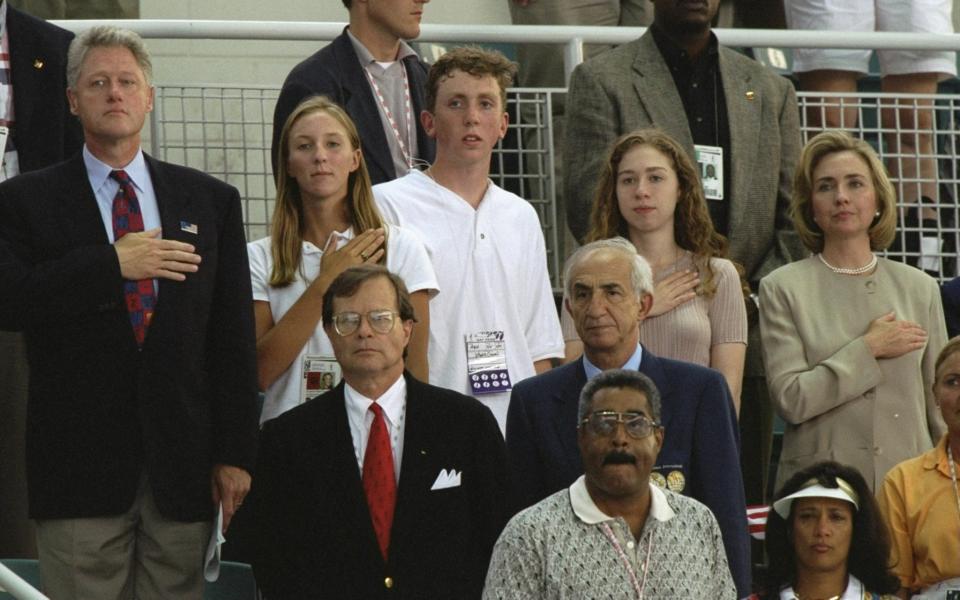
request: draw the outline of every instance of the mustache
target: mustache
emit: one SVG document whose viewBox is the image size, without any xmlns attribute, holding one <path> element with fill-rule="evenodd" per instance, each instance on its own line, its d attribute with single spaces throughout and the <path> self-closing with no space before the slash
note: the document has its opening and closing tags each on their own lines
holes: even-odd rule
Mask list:
<svg viewBox="0 0 960 600">
<path fill-rule="evenodd" d="M 632 455 L 628 453 L 620 451 L 613 451 L 604 456 L 603 465 L 614 464 L 636 464 L 636 458 Z"/>
</svg>

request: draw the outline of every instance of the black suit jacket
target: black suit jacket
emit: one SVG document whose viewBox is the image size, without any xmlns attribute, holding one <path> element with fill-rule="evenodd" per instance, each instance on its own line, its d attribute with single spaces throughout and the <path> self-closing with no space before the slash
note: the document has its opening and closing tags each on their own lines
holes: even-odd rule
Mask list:
<svg viewBox="0 0 960 600">
<path fill-rule="evenodd" d="M 264 424 L 261 436 L 261 449 L 251 494 L 257 537 L 254 568 L 258 583 L 269 600 L 323 598 L 374 600 L 378 598 L 480 598 L 493 545 L 509 517 L 508 478 L 504 444 L 492 412 L 475 399 L 422 383 L 407 374 L 407 402 L 402 460 L 388 561 L 382 559 L 372 527 L 346 414 L 343 384 L 321 397 L 293 409 Z M 430 490 L 442 469 L 461 471 L 461 485 L 450 489 Z M 385 588 L 385 578 L 392 578 L 392 589 Z"/>
<path fill-rule="evenodd" d="M 364 156 L 371 180 L 374 185 L 397 178 L 378 106 L 349 37 L 345 31 L 328 45 L 297 65 L 288 75 L 282 87 L 274 112 L 271 158 L 275 175 L 279 138 L 286 120 L 300 102 L 311 96 L 324 95 L 344 108 L 357 126 Z M 428 66 L 413 55 L 402 60 L 408 75 L 414 120 L 416 124 L 419 158 L 432 163 L 435 155 L 435 141 L 426 135 L 420 123 L 419 115 L 425 108 L 424 92 L 428 70 Z"/>
<path fill-rule="evenodd" d="M 257 433 L 255 355 L 250 281 L 238 193 L 234 188 L 194 170 L 146 158 L 159 207 L 164 237 L 192 243 L 202 258 L 198 273 L 188 274 L 184 283 L 159 278 L 158 303 L 142 349 L 138 350 L 125 305 L 118 256 L 108 240 L 80 153 L 68 161 L 0 183 L 0 328 L 24 331 L 30 371 L 27 428 L 27 467 L 30 514 L 33 518 L 76 518 L 119 514 L 131 506 L 142 473 L 148 474 L 159 511 L 168 517 L 185 521 L 204 520 L 212 516 L 210 473 L 213 464 L 224 463 L 252 470 Z"/>
<path fill-rule="evenodd" d="M 681 492 L 701 502 L 711 509 L 720 526 L 731 571 L 741 598 L 750 594 L 750 550 L 745 508 L 745 498 L 739 462 L 739 435 L 733 404 L 725 381 L 719 372 L 694 364 L 658 357 L 644 347 L 639 371 L 650 377 L 660 392 L 662 401 L 661 420 L 665 430 L 663 445 L 653 470 L 669 482 L 671 473 L 680 472 L 685 482 Z M 567 486 L 584 473 L 577 438 L 578 395 L 587 381 L 583 363 L 580 359 L 518 383 L 512 392 L 507 421 L 507 445 L 514 485 L 524 508 Z"/>
<path fill-rule="evenodd" d="M 77 119 L 70 113 L 66 95 L 66 53 L 74 34 L 18 10 L 8 4 L 6 22 L 11 60 L 11 78 L 14 95 L 14 116 L 13 141 L 17 150 L 20 172 L 32 171 L 61 161 L 79 151 L 82 145 L 82 132 Z"/>
</svg>

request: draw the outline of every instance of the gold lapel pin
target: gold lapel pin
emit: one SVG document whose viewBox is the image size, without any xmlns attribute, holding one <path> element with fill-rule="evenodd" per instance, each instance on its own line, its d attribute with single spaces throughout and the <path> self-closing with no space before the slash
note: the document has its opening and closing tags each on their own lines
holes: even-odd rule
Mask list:
<svg viewBox="0 0 960 600">
<path fill-rule="evenodd" d="M 33 63 L 33 67 L 36 69 L 42 69 L 44 66 L 44 62 L 40 58 L 36 58 Z"/>
<path fill-rule="evenodd" d="M 752 102 L 755 98 L 755 92 L 751 90 L 752 91 L 747 91 L 745 95 L 747 100 Z"/>
</svg>

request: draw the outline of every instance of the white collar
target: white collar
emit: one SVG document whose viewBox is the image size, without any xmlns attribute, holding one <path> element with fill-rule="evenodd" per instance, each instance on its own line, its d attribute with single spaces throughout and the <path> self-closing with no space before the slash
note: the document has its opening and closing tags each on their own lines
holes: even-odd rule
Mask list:
<svg viewBox="0 0 960 600">
<path fill-rule="evenodd" d="M 402 413 L 406 400 L 406 379 L 401 375 L 375 402 L 380 405 L 391 428 L 397 424 Z M 359 419 L 355 422 L 364 423 L 370 406 L 375 400 L 368 398 L 345 382 L 344 393 L 346 410 Z"/>
<path fill-rule="evenodd" d="M 587 524 L 597 524 L 607 521 L 614 520 L 614 518 L 602 512 L 596 505 L 589 493 L 585 484 L 585 476 L 581 475 L 569 488 L 570 501 L 575 514 L 583 522 Z M 665 522 L 673 518 L 675 513 L 668 503 L 665 494 L 659 487 L 652 483 L 648 483 L 651 494 L 651 502 L 649 515 L 658 521 Z"/>
<path fill-rule="evenodd" d="M 848 573 L 848 584 L 840 600 L 862 600 L 865 592 L 863 585 L 854 575 Z M 793 590 L 792 586 L 788 586 L 780 591 L 780 600 L 796 600 L 796 596 Z"/>
<path fill-rule="evenodd" d="M 100 188 L 114 170 L 119 170 L 105 163 L 92 154 L 85 143 L 82 152 L 84 162 L 88 177 L 95 192 Z M 142 194 L 150 180 L 142 149 L 138 149 L 137 153 L 131 161 L 121 169 L 125 171 L 136 189 Z"/>
</svg>

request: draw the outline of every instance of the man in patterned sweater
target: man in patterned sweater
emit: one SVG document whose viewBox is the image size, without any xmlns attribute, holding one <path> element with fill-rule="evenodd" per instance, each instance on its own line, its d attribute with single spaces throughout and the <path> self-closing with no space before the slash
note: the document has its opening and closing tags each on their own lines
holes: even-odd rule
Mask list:
<svg viewBox="0 0 960 600">
<path fill-rule="evenodd" d="M 697 501 L 650 484 L 650 473 L 663 442 L 659 393 L 651 380 L 637 371 L 611 370 L 591 379 L 581 391 L 578 414 L 578 442 L 586 472 L 567 489 L 559 491 L 513 517 L 497 541 L 487 576 L 483 599 L 616 598 L 692 598 L 735 599 L 737 595 L 727 562 L 719 526 L 709 509 Z"/>
</svg>

